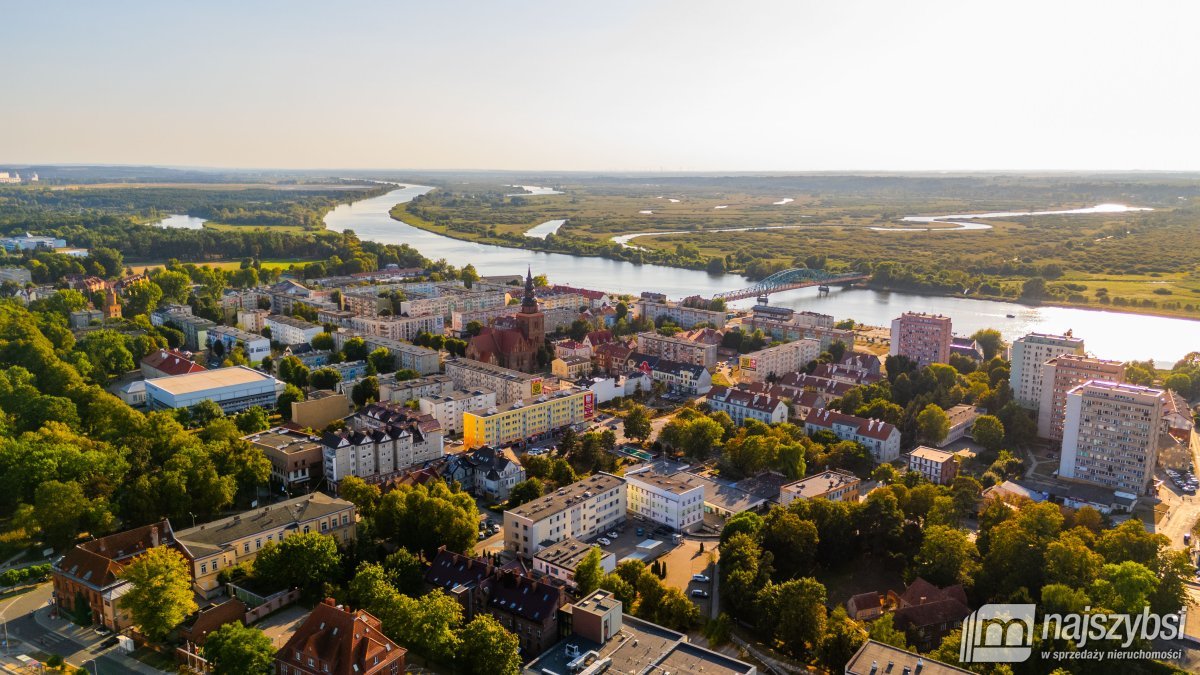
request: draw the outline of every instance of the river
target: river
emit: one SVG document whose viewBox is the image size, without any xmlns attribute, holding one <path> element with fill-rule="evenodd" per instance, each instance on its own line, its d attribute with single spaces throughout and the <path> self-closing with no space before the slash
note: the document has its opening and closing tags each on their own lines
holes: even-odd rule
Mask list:
<svg viewBox="0 0 1200 675">
<path fill-rule="evenodd" d="M 190 216 L 185 214 L 171 214 L 156 223 L 160 227 L 170 228 L 193 229 L 202 229 L 205 222 L 208 222 L 203 218 Z"/>
<path fill-rule="evenodd" d="M 905 310 L 938 313 L 952 317 L 956 334 L 967 335 L 983 327 L 998 328 L 1008 342 L 1030 332 L 1060 333 L 1069 329 L 1085 340 L 1087 350 L 1105 358 L 1126 360 L 1151 358 L 1167 367 L 1190 351 L 1200 350 L 1200 321 L 1071 308 L 1035 307 L 993 301 L 857 289 L 835 289 L 822 297 L 814 287 L 772 294 L 771 305 L 818 311 L 871 325 L 886 326 Z M 409 244 L 430 259 L 444 259 L 457 266 L 473 264 L 481 275 L 520 274 L 528 267 L 558 283 L 636 295 L 642 291 L 656 291 L 677 299 L 691 295 L 710 296 L 718 292 L 745 287 L 752 283 L 740 275 L 710 275 L 704 272 L 606 259 L 501 247 L 453 239 L 412 227 L 391 218 L 388 211 L 395 205 L 430 191 L 430 187 L 405 185 L 387 194 L 334 208 L 325 218 L 326 226 L 337 231 L 353 229 L 361 239 L 391 244 Z M 736 308 L 752 306 L 753 298 L 733 303 Z"/>
</svg>

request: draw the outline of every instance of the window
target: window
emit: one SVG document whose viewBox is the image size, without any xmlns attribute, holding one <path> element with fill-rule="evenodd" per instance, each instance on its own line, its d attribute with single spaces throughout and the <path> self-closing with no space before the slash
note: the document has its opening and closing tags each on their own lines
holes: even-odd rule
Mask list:
<svg viewBox="0 0 1200 675">
<path fill-rule="evenodd" d="M 203 574 L 207 574 L 207 563 L 201 563 L 200 570 L 202 575 Z"/>
<path fill-rule="evenodd" d="M 250 549 L 250 545 L 249 541 L 245 541 L 243 547 L 244 553 L 249 553 Z"/>
<path fill-rule="evenodd" d="M 260 538 L 256 538 L 255 542 L 255 546 L 256 550 L 260 549 L 262 545 L 262 539 Z"/>
</svg>

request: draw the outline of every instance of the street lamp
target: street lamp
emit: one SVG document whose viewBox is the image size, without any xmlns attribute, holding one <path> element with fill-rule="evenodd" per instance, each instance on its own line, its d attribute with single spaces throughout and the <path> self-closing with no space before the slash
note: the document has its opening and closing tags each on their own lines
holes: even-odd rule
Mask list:
<svg viewBox="0 0 1200 675">
<path fill-rule="evenodd" d="M 196 518 L 195 514 L 189 511 L 189 515 L 191 516 L 192 520 L 193 528 L 195 528 L 196 524 Z"/>
</svg>

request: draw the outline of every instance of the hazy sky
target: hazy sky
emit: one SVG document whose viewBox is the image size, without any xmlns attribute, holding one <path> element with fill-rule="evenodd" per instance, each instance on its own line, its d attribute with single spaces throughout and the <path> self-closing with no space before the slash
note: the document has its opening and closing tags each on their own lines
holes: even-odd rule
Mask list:
<svg viewBox="0 0 1200 675">
<path fill-rule="evenodd" d="M 165 2 L 12 2 L 0 9 L 0 169 L 7 163 L 90 162 L 220 166 L 665 170 L 1019 169 L 1200 169 L 1200 2 L 918 1 L 750 2 L 746 1 L 456 2 Z"/>
</svg>

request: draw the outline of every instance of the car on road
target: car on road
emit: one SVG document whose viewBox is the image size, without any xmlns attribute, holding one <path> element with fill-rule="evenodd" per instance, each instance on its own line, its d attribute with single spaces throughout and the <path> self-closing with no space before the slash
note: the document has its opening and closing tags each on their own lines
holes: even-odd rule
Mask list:
<svg viewBox="0 0 1200 675">
<path fill-rule="evenodd" d="M 104 636 L 106 635 L 110 635 L 112 631 L 108 628 L 102 625 L 95 627 L 94 632 L 98 635 Z"/>
<path fill-rule="evenodd" d="M 604 537 L 599 537 L 597 540 L 598 543 L 604 546 L 609 546 L 612 542 L 608 538 Z"/>
<path fill-rule="evenodd" d="M 613 539 L 617 539 L 619 536 L 618 532 L 613 531 L 609 531 L 606 536 L 609 538 Z"/>
<path fill-rule="evenodd" d="M 692 574 L 692 580 L 699 583 L 707 583 L 711 580 L 709 577 L 703 574 Z"/>
<path fill-rule="evenodd" d="M 644 532 L 645 532 L 644 528 L 640 527 L 636 529 L 636 534 L 639 538 L 640 537 L 644 536 Z"/>
<path fill-rule="evenodd" d="M 694 597 L 701 598 L 709 598 L 709 593 L 702 589 L 693 589 L 690 594 Z"/>
<path fill-rule="evenodd" d="M 119 640 L 117 636 L 111 636 L 105 640 L 101 643 L 101 647 L 106 649 L 114 646 L 118 644 Z"/>
</svg>

